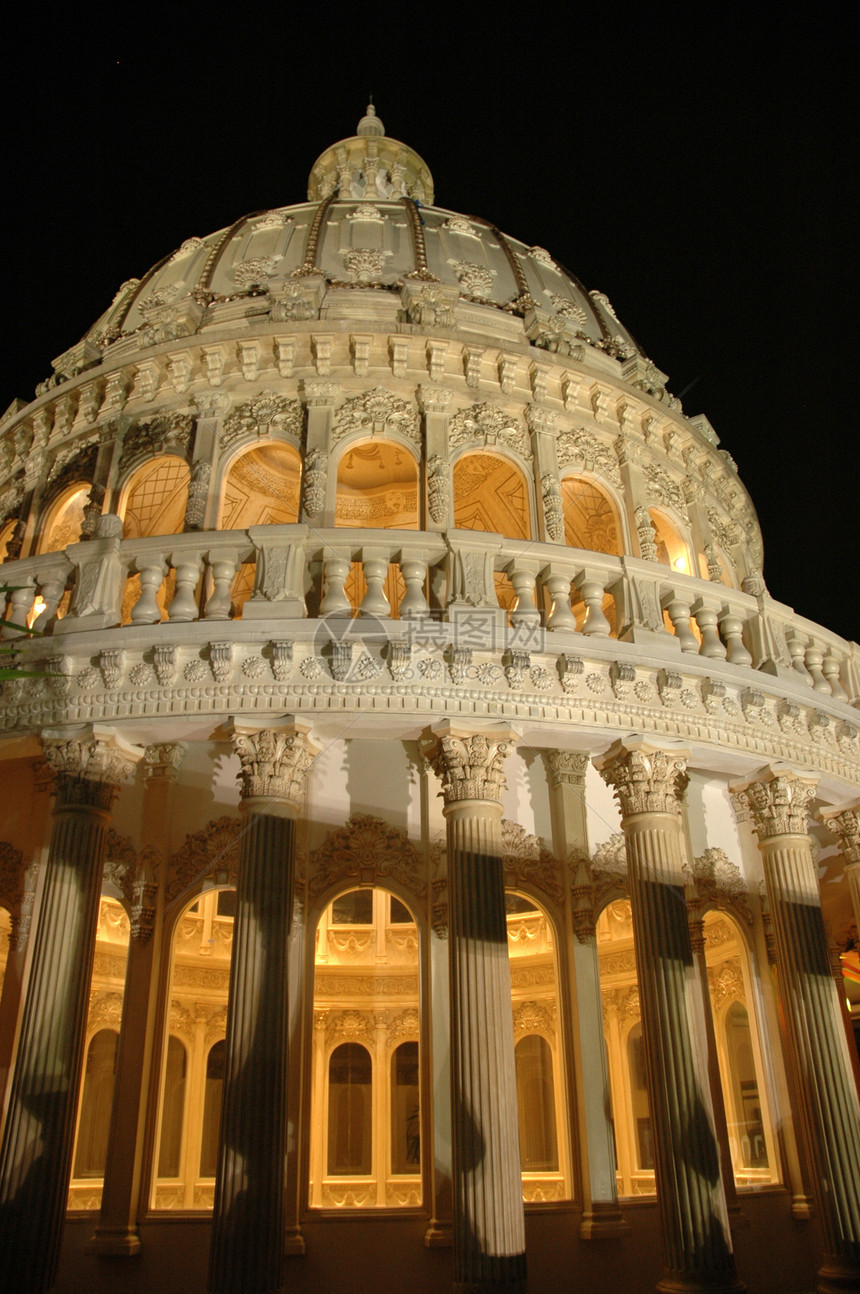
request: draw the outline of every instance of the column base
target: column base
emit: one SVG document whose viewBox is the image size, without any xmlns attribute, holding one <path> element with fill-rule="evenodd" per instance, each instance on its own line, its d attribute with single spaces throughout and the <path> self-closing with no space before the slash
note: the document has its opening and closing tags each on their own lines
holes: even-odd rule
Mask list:
<svg viewBox="0 0 860 1294">
<path fill-rule="evenodd" d="M 284 1241 L 284 1253 L 287 1255 L 305 1255 L 306 1251 L 306 1246 L 300 1227 L 287 1229 Z"/>
<path fill-rule="evenodd" d="M 454 1281 L 452 1288 L 453 1294 L 527 1294 L 527 1283 L 525 1279 L 517 1279 L 508 1281 L 466 1282 L 460 1282 Z"/>
<path fill-rule="evenodd" d="M 620 1210 L 614 1207 L 605 1209 L 595 1206 L 592 1210 L 583 1214 L 579 1229 L 580 1238 L 586 1240 L 623 1237 L 629 1234 L 630 1227 Z"/>
<path fill-rule="evenodd" d="M 710 1277 L 703 1273 L 697 1273 L 687 1276 L 677 1273 L 670 1273 L 659 1282 L 656 1288 L 658 1294 L 747 1294 L 747 1287 L 736 1275 L 716 1274 Z"/>
<path fill-rule="evenodd" d="M 86 1253 L 102 1256 L 117 1257 L 130 1257 L 139 1253 L 141 1248 L 141 1240 L 135 1228 L 97 1228 L 85 1248 Z"/>
<path fill-rule="evenodd" d="M 430 1248 L 453 1248 L 453 1224 L 449 1222 L 441 1222 L 435 1219 L 430 1222 L 424 1236 L 424 1246 Z"/>
<path fill-rule="evenodd" d="M 751 1225 L 750 1219 L 743 1211 L 739 1204 L 738 1205 L 728 1206 L 727 1211 L 730 1229 L 732 1233 L 749 1229 Z"/>
<path fill-rule="evenodd" d="M 835 1258 L 824 1263 L 817 1273 L 816 1294 L 855 1294 L 860 1288 L 860 1267 Z"/>
<path fill-rule="evenodd" d="M 792 1217 L 797 1220 L 809 1220 L 814 1217 L 814 1203 L 812 1198 L 804 1195 L 799 1194 L 794 1196 L 793 1195 L 791 1209 Z"/>
</svg>

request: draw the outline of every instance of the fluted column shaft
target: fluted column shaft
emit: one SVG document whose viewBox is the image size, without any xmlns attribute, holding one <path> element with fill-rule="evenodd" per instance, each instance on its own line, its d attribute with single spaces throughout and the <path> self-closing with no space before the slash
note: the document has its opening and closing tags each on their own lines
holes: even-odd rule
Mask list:
<svg viewBox="0 0 860 1294">
<path fill-rule="evenodd" d="M 153 1061 L 162 945 L 165 868 L 168 850 L 171 794 L 186 747 L 179 743 L 165 743 L 146 747 L 143 764 L 145 783 L 137 874 L 130 878 L 133 897 L 131 932 L 126 973 L 111 1122 L 99 1220 L 89 1248 L 94 1252 L 119 1256 L 136 1254 L 140 1248 L 138 1228 L 147 1104 Z"/>
<path fill-rule="evenodd" d="M 818 1276 L 818 1294 L 860 1289 L 860 1116 L 837 990 L 832 977 L 816 869 L 807 832 L 807 814 L 816 780 L 780 766 L 771 766 L 739 790 L 752 811 L 762 857 L 773 932 L 779 989 L 796 1073 L 814 1197 L 825 1243 L 825 1254 Z"/>
<path fill-rule="evenodd" d="M 517 1115 L 517 1102 L 501 830 L 501 767 L 514 734 L 498 725 L 485 733 L 461 732 L 444 723 L 436 731 L 437 739 L 425 752 L 442 779 L 447 824 L 450 949 L 452 1104 L 454 1199 L 454 1289 L 460 1294 L 523 1290 L 525 1278 L 525 1241 Z"/>
<path fill-rule="evenodd" d="M 242 829 L 229 990 L 225 1066 L 209 1277 L 211 1294 L 270 1294 L 283 1288 L 286 1222 L 287 1090 L 288 1067 L 288 943 L 292 913 L 296 818 L 313 752 L 303 727 L 253 728 L 247 725 L 233 728 L 233 742 L 242 763 Z"/>
<path fill-rule="evenodd" d="M 138 754 L 103 729 L 72 740 L 46 741 L 45 755 L 58 776 L 47 867 L 34 938 L 34 948 L 0 1158 L 0 1250 L 3 1278 L 17 1294 L 41 1294 L 52 1287 L 57 1271 L 68 1190 L 85 1036 L 89 992 L 110 813 L 120 779 L 129 773 Z"/>
<path fill-rule="evenodd" d="M 684 892 L 680 800 L 686 785 L 686 752 L 664 752 L 637 738 L 616 745 L 597 763 L 605 779 L 617 789 L 627 850 L 629 882 L 655 1156 L 656 1181 L 665 1270 L 657 1289 L 663 1291 L 738 1291 L 744 1288 L 736 1276 L 710 1096 L 705 1043 L 704 1005 L 692 954 Z"/>
</svg>

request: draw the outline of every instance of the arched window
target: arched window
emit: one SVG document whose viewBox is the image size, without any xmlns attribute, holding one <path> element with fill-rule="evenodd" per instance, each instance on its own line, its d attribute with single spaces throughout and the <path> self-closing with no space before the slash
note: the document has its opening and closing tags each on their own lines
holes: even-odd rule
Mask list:
<svg viewBox="0 0 860 1294">
<path fill-rule="evenodd" d="M 272 441 L 257 444 L 236 457 L 231 464 L 224 484 L 218 526 L 220 530 L 243 529 L 259 525 L 284 525 L 297 523 L 300 509 L 301 461 L 298 451 L 291 445 L 283 442 Z M 241 614 L 241 609 L 253 590 L 255 571 L 254 563 L 243 563 L 234 579 L 231 591 L 234 617 Z"/>
<path fill-rule="evenodd" d="M 526 479 L 519 467 L 502 455 L 484 451 L 468 452 L 458 459 L 453 468 L 454 525 L 458 528 L 503 534 L 507 538 L 526 539 L 531 537 L 529 497 Z"/>
<path fill-rule="evenodd" d="M 103 1178 L 105 1168 L 116 1070 L 116 1061 L 119 1036 L 114 1029 L 101 1029 L 91 1040 L 87 1050 L 73 1175 L 77 1178 Z"/>
<path fill-rule="evenodd" d="M 561 483 L 565 540 L 570 547 L 619 556 L 622 551 L 620 522 L 615 506 L 606 492 L 590 479 L 578 476 L 566 476 Z"/>
<path fill-rule="evenodd" d="M 215 1178 L 217 1170 L 220 1120 L 226 1053 L 225 1040 L 220 1040 L 211 1047 L 206 1062 L 205 1088 L 200 1158 L 200 1178 Z"/>
<path fill-rule="evenodd" d="M 177 1037 L 170 1035 L 168 1039 L 163 1085 L 164 1089 L 157 1170 L 159 1177 L 175 1178 L 180 1175 L 181 1154 L 186 1092 L 187 1062 L 186 1048 Z"/>
<path fill-rule="evenodd" d="M 705 914 L 704 923 L 709 990 L 732 1163 L 737 1187 L 751 1187 L 776 1182 L 778 1178 L 775 1137 L 769 1112 L 768 1095 L 756 1021 L 747 947 L 737 923 L 724 911 L 712 911 Z"/>
<path fill-rule="evenodd" d="M 618 1194 L 625 1197 L 655 1194 L 654 1154 L 641 1025 L 631 906 L 628 899 L 619 899 L 608 904 L 598 918 L 596 929 L 611 1101 Z"/>
<path fill-rule="evenodd" d="M 327 904 L 316 927 L 315 947 L 309 1204 L 313 1207 L 337 1208 L 416 1207 L 422 1202 L 421 1149 L 422 1121 L 418 971 L 418 929 L 407 903 L 386 889 L 365 887 L 344 892 Z"/>
<path fill-rule="evenodd" d="M 523 1198 L 527 1201 L 561 1200 L 570 1197 L 570 1174 L 567 1151 L 561 1038 L 559 1031 L 560 1010 L 556 956 L 556 936 L 553 922 L 543 908 L 529 896 L 510 891 L 505 894 L 511 978 Z"/>
<path fill-rule="evenodd" d="M 13 520 L 8 522 L 0 530 L 0 565 L 7 560 L 7 555 L 8 545 L 14 534 L 17 522 Z"/>
<path fill-rule="evenodd" d="M 413 455 L 398 443 L 376 438 L 351 444 L 344 451 L 338 464 L 335 512 L 335 526 L 398 529 L 419 529 L 418 467 Z"/>
<path fill-rule="evenodd" d="M 654 536 L 657 549 L 657 560 L 680 574 L 696 574 L 691 564 L 689 551 L 686 543 L 676 525 L 662 512 L 650 507 L 649 513 L 654 529 Z"/>
<path fill-rule="evenodd" d="M 212 1208 L 217 1165 L 221 1093 L 223 1081 L 227 1004 L 235 906 L 235 889 L 209 889 L 187 904 L 177 918 L 173 930 L 159 1099 L 156 1166 L 150 1200 L 154 1210 L 204 1211 Z"/>
<path fill-rule="evenodd" d="M 158 535 L 169 535 L 182 533 L 187 502 L 190 473 L 187 462 L 176 455 L 161 455 L 141 465 L 133 474 L 124 489 L 119 509 L 123 522 L 123 535 L 127 540 Z"/>
<path fill-rule="evenodd" d="M 10 949 L 11 935 L 11 915 L 5 908 L 0 907 L 0 994 L 2 994 L 6 966 Z"/>
<path fill-rule="evenodd" d="M 41 528 L 41 533 L 37 546 L 37 552 L 44 553 L 59 551 L 79 541 L 84 517 L 84 509 L 89 499 L 90 484 L 79 482 L 62 491 L 49 508 Z"/>
</svg>

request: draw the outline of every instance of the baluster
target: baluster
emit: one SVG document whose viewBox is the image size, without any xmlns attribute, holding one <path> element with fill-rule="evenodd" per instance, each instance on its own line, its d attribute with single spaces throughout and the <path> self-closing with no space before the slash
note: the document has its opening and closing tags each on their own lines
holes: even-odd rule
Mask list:
<svg viewBox="0 0 860 1294">
<path fill-rule="evenodd" d="M 400 605 L 400 618 L 421 617 L 429 615 L 429 607 L 425 597 L 424 590 L 427 568 L 427 563 L 419 558 L 400 556 L 400 570 L 406 586 L 406 591 Z"/>
<path fill-rule="evenodd" d="M 131 621 L 135 624 L 159 623 L 161 619 L 161 610 L 156 599 L 166 573 L 166 566 L 161 557 L 155 558 L 141 558 L 136 565 L 141 585 L 141 594 L 131 612 Z"/>
<path fill-rule="evenodd" d="M 350 561 L 342 555 L 330 554 L 324 558 L 324 583 L 325 593 L 320 605 L 320 616 L 333 615 L 350 616 L 352 611 L 350 601 L 343 589 L 350 572 Z"/>
<path fill-rule="evenodd" d="M 785 636 L 787 648 L 791 657 L 792 668 L 797 671 L 811 686 L 813 680 L 804 662 L 804 658 L 806 647 L 801 638 L 793 631 L 788 631 Z"/>
<path fill-rule="evenodd" d="M 823 652 L 812 643 L 805 651 L 805 663 L 812 682 L 813 689 L 822 693 L 830 694 L 831 688 L 821 669 L 823 658 Z"/>
<path fill-rule="evenodd" d="M 576 619 L 572 612 L 570 600 L 571 582 L 570 574 L 550 565 L 542 573 L 542 579 L 551 597 L 551 604 L 546 623 L 546 629 L 576 631 Z"/>
<path fill-rule="evenodd" d="M 32 582 L 14 588 L 9 597 L 9 609 L 5 618 L 13 625 L 22 626 L 22 629 L 4 628 L 3 633 L 3 639 L 9 640 L 26 636 L 24 628 L 27 624 L 27 620 L 34 602 L 35 586 Z"/>
<path fill-rule="evenodd" d="M 174 622 L 190 622 L 198 619 L 198 608 L 196 596 L 196 590 L 202 567 L 202 563 L 199 557 L 181 557 L 174 555 L 171 559 L 175 569 L 176 579 L 175 593 L 169 608 L 169 621 Z"/>
<path fill-rule="evenodd" d="M 388 574 L 389 563 L 388 554 L 382 555 L 378 549 L 361 549 L 361 557 L 367 590 L 359 608 L 360 616 L 390 617 L 391 607 L 384 590 L 384 584 Z"/>
<path fill-rule="evenodd" d="M 535 582 L 538 566 L 536 562 L 515 558 L 504 568 L 510 579 L 516 595 L 516 603 L 509 613 L 511 625 L 527 624 L 536 625 L 540 624 L 540 613 L 535 604 L 534 597 Z"/>
<path fill-rule="evenodd" d="M 577 585 L 587 609 L 584 623 L 582 629 L 583 634 L 593 636 L 610 636 L 611 626 L 603 611 L 604 585 L 605 577 L 596 572 L 583 571 L 577 579 Z"/>
<path fill-rule="evenodd" d="M 234 553 L 214 553 L 210 551 L 207 555 L 214 588 L 205 605 L 204 616 L 207 620 L 227 620 L 231 618 L 232 604 L 231 587 L 238 565 L 238 555 Z"/>
<path fill-rule="evenodd" d="M 698 654 L 700 644 L 690 625 L 691 613 L 689 600 L 685 601 L 673 593 L 664 604 L 674 630 L 675 636 L 682 652 Z"/>
<path fill-rule="evenodd" d="M 719 621 L 720 630 L 727 650 L 727 660 L 733 664 L 748 666 L 752 664 L 752 656 L 743 644 L 742 635 L 743 623 L 742 618 L 726 608 Z"/>
<path fill-rule="evenodd" d="M 829 654 L 823 657 L 822 671 L 830 686 L 831 694 L 835 699 L 848 701 L 848 694 L 840 681 L 840 665 L 838 660 L 833 656 Z"/>
<path fill-rule="evenodd" d="M 36 632 L 44 633 L 49 623 L 55 616 L 66 587 L 65 575 L 48 574 L 47 576 L 37 573 L 37 581 L 39 585 L 39 594 L 43 605 L 32 627 Z"/>
<path fill-rule="evenodd" d="M 718 611 L 711 606 L 706 605 L 702 599 L 698 600 L 690 607 L 702 635 L 702 639 L 699 654 L 710 659 L 726 659 L 726 648 L 720 638 L 716 628 L 718 615 Z"/>
</svg>

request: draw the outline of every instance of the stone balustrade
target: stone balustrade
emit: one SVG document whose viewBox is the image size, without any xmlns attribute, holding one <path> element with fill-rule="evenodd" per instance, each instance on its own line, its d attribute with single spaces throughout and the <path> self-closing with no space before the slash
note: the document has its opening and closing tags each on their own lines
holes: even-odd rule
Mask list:
<svg viewBox="0 0 860 1294">
<path fill-rule="evenodd" d="M 535 542 L 522 543 L 484 532 L 448 530 L 441 533 L 274 525 L 234 531 L 200 532 L 133 540 L 98 539 L 0 566 L 0 579 L 10 590 L 5 619 L 52 637 L 130 624 L 139 626 L 229 620 L 265 622 L 352 616 L 449 622 L 481 612 L 501 631 L 550 633 L 640 643 L 661 656 L 697 657 L 802 682 L 820 695 L 855 704 L 860 696 L 860 649 L 762 593 L 755 595 L 676 573 L 655 563 Z M 6 640 L 24 637 L 21 630 L 5 629 Z"/>
</svg>

